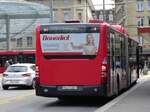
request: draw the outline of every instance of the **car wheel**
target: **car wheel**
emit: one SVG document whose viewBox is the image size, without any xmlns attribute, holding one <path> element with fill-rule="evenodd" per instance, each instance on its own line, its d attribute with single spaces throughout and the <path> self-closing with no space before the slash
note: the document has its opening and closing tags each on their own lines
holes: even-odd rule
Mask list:
<svg viewBox="0 0 150 112">
<path fill-rule="evenodd" d="M 4 85 L 1 87 L 5 90 L 8 90 L 9 86 Z"/>
</svg>

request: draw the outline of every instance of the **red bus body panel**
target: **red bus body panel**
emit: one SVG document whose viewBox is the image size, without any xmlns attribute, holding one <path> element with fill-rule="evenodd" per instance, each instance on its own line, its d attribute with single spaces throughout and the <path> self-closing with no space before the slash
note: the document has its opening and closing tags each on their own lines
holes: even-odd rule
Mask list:
<svg viewBox="0 0 150 112">
<path fill-rule="evenodd" d="M 37 39 L 36 42 L 37 43 L 36 50 L 37 53 L 36 58 L 36 64 L 38 65 L 39 69 L 39 75 L 40 85 L 50 86 L 65 85 L 81 85 L 85 86 L 100 85 L 101 83 L 101 66 L 104 56 L 107 54 L 102 52 L 106 52 L 106 47 L 105 48 L 103 47 L 107 45 L 103 45 L 103 37 L 100 37 L 100 44 L 98 54 L 96 58 L 94 59 L 49 59 L 45 59 L 42 53 L 40 41 L 40 26 L 37 27 L 36 38 Z M 100 32 L 102 32 L 101 30 Z"/>
<path fill-rule="evenodd" d="M 53 59 L 49 61 L 48 62 L 43 59 L 43 63 L 39 63 L 41 64 L 39 69 L 42 70 L 42 74 L 40 71 L 40 83 L 43 85 L 95 85 L 100 83 L 100 75 L 99 73 L 100 67 L 94 65 L 96 65 L 96 62 L 83 60 L 64 60 L 53 60 Z M 48 65 L 50 66 L 45 66 Z"/>
<path fill-rule="evenodd" d="M 69 95 L 73 96 L 80 95 L 86 96 L 85 95 L 103 96 L 107 96 L 107 86 L 109 78 L 107 75 L 107 71 L 102 73 L 102 65 L 107 65 L 107 69 L 109 67 L 107 62 L 105 61 L 109 61 L 107 59 L 107 28 L 109 24 L 100 22 L 101 23 L 89 23 L 92 24 L 98 24 L 100 28 L 99 30 L 99 34 L 100 42 L 97 55 L 96 58 L 92 59 L 57 59 L 53 58 L 49 59 L 44 58 L 44 55 L 50 55 L 42 52 L 41 44 L 40 39 L 40 26 L 37 27 L 36 32 L 36 63 L 39 69 L 39 71 L 37 77 L 37 82 L 38 82 L 36 90 L 36 95 L 41 96 L 52 97 L 56 97 Z M 76 86 L 83 89 L 80 91 L 76 90 L 74 91 L 70 90 L 66 91 L 65 90 L 60 91 L 59 88 L 64 86 Z M 58 53 L 53 53 L 55 55 Z M 59 52 L 58 55 L 61 54 Z"/>
<path fill-rule="evenodd" d="M 1 63 L 0 69 L 0 73 L 3 73 L 6 69 L 4 65 L 2 65 L 2 61 L 6 61 L 7 58 L 10 57 L 10 59 L 14 59 L 12 58 L 16 57 L 21 54 L 22 55 L 33 55 L 33 58 L 35 56 L 35 52 L 37 51 L 34 50 L 25 50 L 21 51 L 0 51 L 0 61 L 1 59 L 0 63 L 1 61 L 0 65 Z M 5 60 L 3 59 L 4 57 L 5 59 Z M 24 61 L 24 63 L 25 63 L 25 62 Z"/>
<path fill-rule="evenodd" d="M 128 38 L 128 35 L 124 28 L 119 25 L 110 25 L 105 22 L 94 20 L 86 24 L 94 24 L 99 26 L 99 45 L 97 55 L 95 58 L 83 58 L 79 59 L 80 57 L 76 59 L 74 58 L 75 57 L 66 59 L 67 58 L 55 58 L 55 56 L 59 56 L 57 55 L 63 56 L 64 52 L 47 52 L 42 53 L 40 29 L 40 25 L 37 26 L 36 33 L 36 63 L 38 67 L 39 71 L 37 77 L 36 95 L 40 96 L 51 97 L 72 96 L 76 96 L 80 95 L 87 96 L 85 95 L 92 96 L 107 96 L 105 97 L 111 96 L 115 94 L 120 91 L 117 87 L 116 84 L 122 84 L 121 80 L 120 79 L 123 77 L 119 78 L 118 78 L 115 73 L 115 68 L 114 66 L 114 70 L 112 70 L 110 53 L 110 51 L 106 51 L 110 48 L 112 50 L 109 45 L 112 41 L 110 39 L 110 30 L 117 32 L 123 35 L 125 37 L 123 38 Z M 70 53 L 66 55 L 71 55 L 75 56 L 77 55 L 81 56 L 80 52 L 69 52 Z M 128 41 L 124 41 L 125 45 L 127 45 Z M 63 89 L 63 87 L 67 87 L 70 89 Z M 77 87 L 77 89 L 73 89 L 70 87 Z M 45 33 L 41 32 L 42 35 L 47 33 L 48 35 L 48 32 Z M 126 58 L 126 63 L 128 60 L 126 56 Z M 128 55 L 128 51 L 126 50 L 127 55 Z M 114 63 L 112 62 L 115 67 L 115 61 Z M 128 48 L 128 46 L 124 47 Z M 61 33 L 63 32 L 58 32 Z M 48 57 L 49 59 L 46 58 Z"/>
</svg>

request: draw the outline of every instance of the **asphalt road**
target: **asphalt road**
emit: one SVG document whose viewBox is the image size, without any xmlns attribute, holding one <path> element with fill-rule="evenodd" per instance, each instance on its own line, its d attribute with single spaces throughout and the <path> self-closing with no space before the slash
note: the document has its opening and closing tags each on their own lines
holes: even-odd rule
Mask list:
<svg viewBox="0 0 150 112">
<path fill-rule="evenodd" d="M 73 100 L 67 101 L 59 100 L 56 98 L 48 98 L 35 96 L 34 90 L 33 89 L 21 88 L 11 88 L 8 90 L 2 90 L 1 85 L 0 87 L 0 112 L 93 112 L 101 106 L 105 104 L 105 101 L 101 101 L 101 99 L 83 99 Z"/>
<path fill-rule="evenodd" d="M 136 85 L 126 92 L 122 94 L 118 97 L 110 101 L 105 101 L 101 99 L 81 99 L 79 98 L 75 100 L 63 101 L 65 100 L 60 100 L 56 98 L 48 98 L 36 96 L 33 89 L 23 88 L 12 88 L 8 90 L 2 90 L 0 82 L 0 112 L 127 112 L 125 111 L 134 112 L 138 112 L 137 109 L 141 112 L 142 109 L 143 111 L 144 112 L 149 112 L 150 109 L 148 104 L 150 103 L 149 97 L 150 95 L 149 93 L 150 89 L 149 90 L 150 84 L 150 75 L 149 75 L 138 81 Z M 135 110 L 136 108 L 136 111 L 132 111 L 130 110 Z"/>
</svg>

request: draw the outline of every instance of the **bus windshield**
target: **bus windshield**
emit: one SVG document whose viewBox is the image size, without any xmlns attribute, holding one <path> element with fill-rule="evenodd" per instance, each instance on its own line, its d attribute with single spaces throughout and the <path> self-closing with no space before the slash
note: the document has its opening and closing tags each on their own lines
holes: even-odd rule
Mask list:
<svg viewBox="0 0 150 112">
<path fill-rule="evenodd" d="M 97 54 L 99 46 L 100 36 L 100 29 L 99 25 L 95 24 L 55 24 L 53 25 L 45 25 L 41 26 L 40 34 L 40 38 L 41 44 L 42 52 L 45 58 L 95 58 Z"/>
</svg>

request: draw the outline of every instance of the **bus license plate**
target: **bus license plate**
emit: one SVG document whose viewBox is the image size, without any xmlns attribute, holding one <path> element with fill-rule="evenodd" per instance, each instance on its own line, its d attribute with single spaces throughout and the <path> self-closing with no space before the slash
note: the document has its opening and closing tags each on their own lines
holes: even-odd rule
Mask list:
<svg viewBox="0 0 150 112">
<path fill-rule="evenodd" d="M 77 90 L 79 88 L 76 86 L 62 86 L 62 90 Z"/>
</svg>

